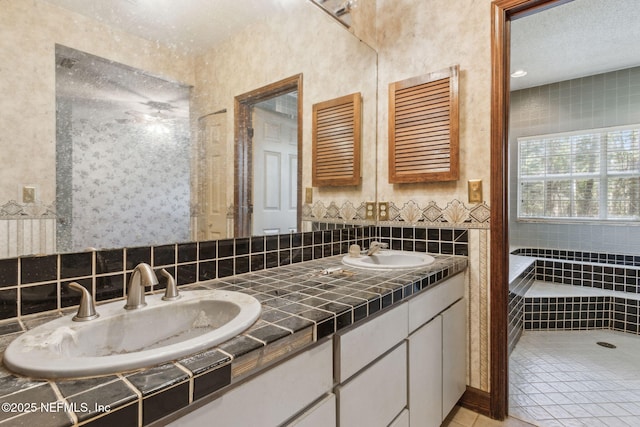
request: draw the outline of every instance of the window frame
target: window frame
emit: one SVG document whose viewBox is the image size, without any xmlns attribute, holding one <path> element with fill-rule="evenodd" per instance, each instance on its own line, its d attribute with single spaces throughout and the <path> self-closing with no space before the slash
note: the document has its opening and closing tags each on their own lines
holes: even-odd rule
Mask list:
<svg viewBox="0 0 640 427">
<path fill-rule="evenodd" d="M 633 171 L 608 171 L 609 162 L 608 135 L 615 132 L 624 131 L 635 131 L 640 133 L 640 124 L 627 125 L 606 127 L 600 128 L 526 136 L 516 138 L 517 150 L 516 166 L 517 184 L 516 194 L 517 200 L 516 221 L 522 222 L 571 223 L 605 223 L 619 225 L 640 225 L 640 211 L 634 216 L 619 218 L 609 218 L 608 180 L 612 178 L 621 177 L 637 178 L 640 184 L 640 162 Z M 589 136 L 596 135 L 600 143 L 598 171 L 592 172 L 584 172 L 576 173 L 569 171 L 557 174 L 547 174 L 546 166 L 540 175 L 529 175 L 522 177 L 522 152 L 524 143 L 531 141 L 543 141 L 551 139 L 565 139 L 577 136 Z M 599 212 L 598 217 L 558 216 L 548 216 L 547 206 L 543 206 L 543 215 L 537 216 L 523 216 L 522 208 L 523 202 L 523 183 L 528 182 L 542 181 L 544 187 L 542 199 L 546 199 L 546 184 L 551 181 L 568 181 L 572 183 L 572 189 L 569 202 L 573 212 L 575 200 L 575 182 L 582 178 L 595 179 L 599 186 L 599 192 L 597 201 Z M 640 156 L 640 134 L 638 136 L 638 156 Z M 551 156 L 545 151 L 544 160 Z M 572 164 L 576 153 L 571 153 Z"/>
</svg>

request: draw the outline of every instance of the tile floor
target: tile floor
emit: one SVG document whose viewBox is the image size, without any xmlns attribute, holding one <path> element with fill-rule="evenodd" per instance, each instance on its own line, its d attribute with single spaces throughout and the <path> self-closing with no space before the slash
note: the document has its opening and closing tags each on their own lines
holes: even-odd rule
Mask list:
<svg viewBox="0 0 640 427">
<path fill-rule="evenodd" d="M 533 424 L 528 423 L 517 419 L 513 417 L 510 417 L 503 421 L 497 421 L 476 413 L 470 410 L 458 406 L 454 408 L 447 418 L 443 423 L 441 427 L 533 427 Z"/>
<path fill-rule="evenodd" d="M 640 336 L 605 330 L 588 331 L 525 331 L 510 357 L 509 390 L 510 407 L 509 412 L 512 417 L 528 421 L 537 426 L 551 427 L 562 426 L 640 426 Z M 618 346 L 614 350 L 597 345 L 600 340 Z"/>
</svg>

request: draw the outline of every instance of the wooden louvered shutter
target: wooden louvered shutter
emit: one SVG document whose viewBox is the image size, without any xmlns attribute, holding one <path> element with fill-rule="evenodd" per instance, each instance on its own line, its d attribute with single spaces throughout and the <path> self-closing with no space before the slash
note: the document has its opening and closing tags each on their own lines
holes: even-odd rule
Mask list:
<svg viewBox="0 0 640 427">
<path fill-rule="evenodd" d="M 389 93 L 389 183 L 404 183 L 438 181 L 449 181 L 459 179 L 459 165 L 458 82 L 459 68 L 457 65 L 447 69 L 390 84 Z"/>
<path fill-rule="evenodd" d="M 313 153 L 312 176 L 313 186 L 327 186 L 358 185 L 360 181 L 361 114 L 361 93 L 356 93 L 313 105 Z"/>
</svg>

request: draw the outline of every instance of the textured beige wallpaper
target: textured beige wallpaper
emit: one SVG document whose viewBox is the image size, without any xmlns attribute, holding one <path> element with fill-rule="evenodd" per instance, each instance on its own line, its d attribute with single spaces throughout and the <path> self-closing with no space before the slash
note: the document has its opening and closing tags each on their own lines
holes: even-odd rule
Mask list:
<svg viewBox="0 0 640 427">
<path fill-rule="evenodd" d="M 351 34 L 342 26 L 309 2 L 293 2 L 287 12 L 249 28 L 196 60 L 196 78 L 194 110 L 194 117 L 225 109 L 231 113 L 234 108 L 234 97 L 297 74 L 303 73 L 303 152 L 300 158 L 303 165 L 302 187 L 311 187 L 311 114 L 312 104 L 361 91 L 363 102 L 362 183 L 358 186 L 314 188 L 314 202 L 319 200 L 343 202 L 349 200 L 375 200 L 376 182 L 375 164 L 376 154 L 376 52 Z M 233 147 L 233 114 L 227 114 L 227 147 Z M 233 166 L 233 150 L 227 150 L 229 171 L 227 176 L 232 176 Z M 228 192 L 227 197 L 229 206 L 233 201 L 233 192 Z"/>
<path fill-rule="evenodd" d="M 3 151 L 0 172 L 0 201 L 20 200 L 22 185 L 35 185 L 38 190 L 38 198 L 44 203 L 49 204 L 55 200 L 55 44 L 60 44 L 147 71 L 155 75 L 187 84 L 193 84 L 191 59 L 151 41 L 144 40 L 106 26 L 82 16 L 37 0 L 0 0 L 0 112 L 0 145 Z"/>
<path fill-rule="evenodd" d="M 486 204 L 472 205 L 467 202 L 467 180 L 472 179 L 483 179 L 484 201 L 489 201 L 490 167 L 490 112 L 491 68 L 490 41 L 490 0 L 377 0 L 377 48 L 379 53 L 378 98 L 378 200 L 392 202 L 401 210 L 408 202 L 419 206 L 434 223 L 441 220 L 440 211 L 444 212 L 447 226 L 463 225 L 470 228 L 469 268 L 468 272 L 469 330 L 469 385 L 488 391 L 488 289 L 489 285 L 488 262 L 489 244 L 488 221 L 489 209 Z M 456 64 L 460 65 L 460 180 L 452 182 L 392 185 L 388 181 L 388 89 L 389 83 L 439 70 Z"/>
</svg>

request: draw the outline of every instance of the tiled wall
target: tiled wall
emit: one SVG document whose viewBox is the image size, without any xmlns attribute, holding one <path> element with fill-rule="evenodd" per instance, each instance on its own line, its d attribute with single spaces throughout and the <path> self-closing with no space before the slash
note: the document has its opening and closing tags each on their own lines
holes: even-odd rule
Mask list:
<svg viewBox="0 0 640 427">
<path fill-rule="evenodd" d="M 593 252 L 581 251 L 563 250 L 532 248 L 518 248 L 512 252 L 512 254 L 542 258 L 589 262 L 605 264 L 615 264 L 623 266 L 640 266 L 640 256 L 634 255 L 626 255 L 611 253 Z"/>
<path fill-rule="evenodd" d="M 78 304 L 81 297 L 66 286 L 69 282 L 75 281 L 86 287 L 99 302 L 124 297 L 128 276 L 136 265 L 142 262 L 150 264 L 156 270 L 164 268 L 175 277 L 177 284 L 181 285 L 276 267 L 346 253 L 351 244 L 358 244 L 363 248 L 368 247 L 370 240 L 375 239 L 390 243 L 393 248 L 461 255 L 468 255 L 468 230 L 388 227 L 377 228 L 373 226 L 358 227 L 344 226 L 336 228 L 336 224 L 318 223 L 313 226 L 319 231 L 278 235 L 165 245 L 161 246 L 128 248 L 42 256 L 32 256 L 0 260 L 0 319 L 7 319 L 70 307 Z M 165 284 L 161 275 L 158 288 L 165 288 Z"/>
<path fill-rule="evenodd" d="M 536 264 L 536 271 L 535 280 L 558 283 L 567 285 L 582 286 L 635 294 L 640 294 L 640 270 L 635 263 L 638 257 L 612 254 L 590 253 L 575 251 L 550 251 L 557 259 L 537 259 Z M 548 250 L 540 249 L 521 249 L 514 252 L 522 255 L 535 256 L 539 258 L 547 258 Z M 597 259 L 602 257 L 612 262 L 618 260 L 619 264 L 615 266 L 610 264 L 596 264 L 588 260 Z M 625 261 L 631 263 L 625 265 Z"/>
<path fill-rule="evenodd" d="M 604 296 L 574 297 L 554 297 L 526 298 L 525 307 L 524 328 L 550 330 L 556 329 L 567 330 L 608 329 L 635 334 L 640 334 L 640 320 L 639 315 L 640 301 L 636 298 L 628 298 L 603 295 Z"/>
<path fill-rule="evenodd" d="M 525 330 L 551 330 L 555 329 L 566 330 L 609 329 L 611 306 L 609 296 L 588 297 L 545 297 L 527 298 L 525 302 L 524 325 Z"/>
<path fill-rule="evenodd" d="M 517 137 L 640 123 L 640 67 L 626 69 L 512 92 L 510 116 L 510 206 L 517 206 Z M 510 245 L 519 246 L 609 252 L 623 254 L 637 253 L 640 236 L 640 226 L 626 224 L 616 225 L 605 225 L 597 223 L 574 224 L 554 224 L 516 221 L 515 207 L 510 213 Z"/>
</svg>

